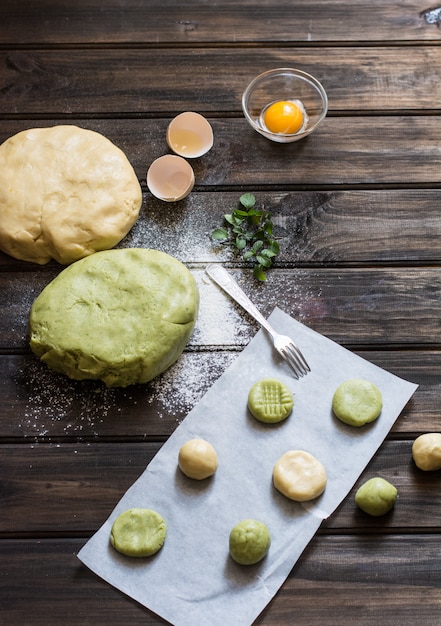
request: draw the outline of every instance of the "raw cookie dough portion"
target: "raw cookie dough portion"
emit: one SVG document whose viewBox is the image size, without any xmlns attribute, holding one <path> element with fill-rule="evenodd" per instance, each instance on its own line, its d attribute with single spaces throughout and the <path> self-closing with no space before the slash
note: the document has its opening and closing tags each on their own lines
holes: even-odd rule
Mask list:
<svg viewBox="0 0 441 626">
<path fill-rule="evenodd" d="M 372 383 L 366 380 L 360 379 L 352 379 L 344 382 L 338 387 L 334 394 L 332 402 L 332 409 L 337 418 L 348 425 L 360 427 L 377 419 L 381 412 L 382 406 L 382 395 L 378 388 Z"/>
<path fill-rule="evenodd" d="M 187 343 L 193 330 L 197 315 L 199 299 L 198 290 L 193 276 L 183 264 L 166 253 L 154 250 L 136 249 L 101 251 L 67 267 L 46 287 L 33 303 L 30 314 L 30 345 L 33 352 L 52 369 L 75 379 L 102 379 L 106 385 L 123 387 L 136 383 L 145 383 L 163 372 L 177 360 Z"/>
<path fill-rule="evenodd" d="M 379 516 L 383 515 L 392 509 L 397 499 L 398 492 L 394 485 L 380 477 L 376 477 L 367 481 L 357 490 L 355 498 L 356 504 L 365 512 L 372 516 Z"/>
<path fill-rule="evenodd" d="M 318 497 L 325 489 L 327 482 L 327 475 L 324 467 L 314 456 L 307 452 L 302 450 L 293 450 L 285 453 L 275 464 L 273 470 L 273 479 L 274 485 L 283 495 L 292 500 L 299 501 L 308 501 Z"/>
<path fill-rule="evenodd" d="M 277 379 L 264 379 L 257 382 L 251 387 L 248 397 L 248 407 L 250 412 L 257 420 L 267 423 L 276 423 L 281 421 L 288 417 L 291 413 L 294 405 L 294 401 L 292 393 L 286 385 Z"/>
<path fill-rule="evenodd" d="M 113 547 L 119 552 L 131 557 L 146 557 L 155 554 L 163 546 L 166 536 L 166 524 L 161 515 L 151 509 L 139 508 L 132 508 L 120 514 L 115 520 L 112 526 L 110 540 Z"/>
<path fill-rule="evenodd" d="M 245 519 L 240 522 L 231 530 L 229 538 L 229 551 L 232 558 L 238 563 L 242 565 L 251 565 L 256 563 L 263 559 L 267 553 L 270 547 L 271 539 L 269 531 L 266 525 L 258 520 L 250 519 Z"/>
<path fill-rule="evenodd" d="M 195 438 L 186 442 L 180 449 L 178 457 L 178 463 L 181 470 L 187 477 L 198 480 L 202 480 L 211 476 L 216 472 L 218 465 L 218 460 L 216 452 L 212 445 L 208 442 L 202 439 Z"/>
<path fill-rule="evenodd" d="M 23 131 L 7 139 L 0 147 L 0 249 L 17 259 L 44 264 L 52 258 L 63 264 L 67 264 L 100 250 L 112 248 L 126 235 L 138 217 L 142 201 L 141 187 L 134 171 L 125 154 L 102 134 L 72 125 L 60 125 L 47 128 L 36 128 Z"/>
<path fill-rule="evenodd" d="M 433 471 L 441 469 L 441 433 L 434 432 L 436 433 L 426 433 L 416 438 L 412 447 L 412 456 L 417 467 L 425 471 Z"/>
</svg>

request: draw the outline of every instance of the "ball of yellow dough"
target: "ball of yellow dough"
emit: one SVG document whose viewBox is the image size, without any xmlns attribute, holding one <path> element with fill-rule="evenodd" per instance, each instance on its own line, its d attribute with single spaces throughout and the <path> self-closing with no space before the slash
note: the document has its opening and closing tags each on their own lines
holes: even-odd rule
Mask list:
<svg viewBox="0 0 441 626">
<path fill-rule="evenodd" d="M 285 453 L 275 464 L 273 470 L 273 479 L 274 485 L 283 495 L 292 500 L 301 502 L 311 500 L 322 494 L 325 489 L 327 482 L 327 475 L 324 466 L 312 455 L 308 452 L 301 450 L 292 450 Z"/>
<path fill-rule="evenodd" d="M 208 442 L 202 439 L 195 438 L 186 442 L 180 449 L 178 459 L 178 463 L 181 470 L 187 477 L 198 480 L 202 480 L 213 475 L 216 471 L 218 466 L 218 460 L 216 452 L 212 445 Z"/>
<path fill-rule="evenodd" d="M 414 442 L 412 448 L 412 456 L 417 467 L 425 471 L 432 471 L 441 469 L 441 433 L 427 433 L 418 437 Z"/>
</svg>

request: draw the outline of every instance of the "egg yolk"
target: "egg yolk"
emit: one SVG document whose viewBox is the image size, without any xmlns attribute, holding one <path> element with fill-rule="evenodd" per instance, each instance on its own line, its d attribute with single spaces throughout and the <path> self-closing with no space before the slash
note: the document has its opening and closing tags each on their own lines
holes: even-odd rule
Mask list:
<svg viewBox="0 0 441 626">
<path fill-rule="evenodd" d="M 268 130 L 273 133 L 290 134 L 296 133 L 302 127 L 304 117 L 303 112 L 299 105 L 289 101 L 278 101 L 269 106 L 265 112 L 263 118 L 264 123 Z"/>
</svg>

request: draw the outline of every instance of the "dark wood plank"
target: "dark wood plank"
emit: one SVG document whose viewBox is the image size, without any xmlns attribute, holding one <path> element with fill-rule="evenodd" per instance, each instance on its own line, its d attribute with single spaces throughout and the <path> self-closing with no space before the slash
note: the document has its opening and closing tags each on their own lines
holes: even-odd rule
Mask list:
<svg viewBox="0 0 441 626">
<path fill-rule="evenodd" d="M 110 444 L 100 443 L 59 445 L 38 443 L 25 445 L 4 445 L 0 462 L 2 481 L 2 499 L 8 506 L 4 508 L 0 521 L 0 534 L 7 536 L 32 534 L 45 535 L 61 532 L 68 536 L 93 533 L 103 523 L 125 492 L 141 474 L 160 447 L 160 443 L 124 443 Z M 441 472 L 424 472 L 415 467 L 411 455 L 412 440 L 386 441 L 377 453 L 341 506 L 323 525 L 322 533 L 334 529 L 342 529 L 346 532 L 375 531 L 388 534 L 397 529 L 441 529 L 439 510 L 441 503 Z M 373 518 L 360 511 L 354 503 L 355 490 L 367 479 L 379 475 L 395 484 L 399 492 L 399 499 L 391 513 L 381 518 Z"/>
<path fill-rule="evenodd" d="M 326 0 L 311 2 L 307 0 L 261 0 L 257 3 L 247 0 L 238 3 L 233 0 L 224 0 L 220 3 L 210 3 L 203 0 L 187 0 L 184 5 L 176 1 L 130 0 L 122 3 L 117 0 L 107 0 L 104 5 L 100 2 L 53 0 L 49 2 L 22 0 L 2 0 L 0 14 L 2 27 L 2 41 L 6 44 L 34 45 L 43 41 L 50 45 L 67 44 L 108 43 L 117 44 L 199 44 L 203 42 L 214 42 L 235 44 L 253 42 L 301 42 L 310 44 L 319 41 L 351 42 L 356 41 L 427 41 L 440 39 L 435 24 L 428 23 L 421 14 L 429 5 L 407 1 L 403 2 L 393 1 L 385 3 L 380 0 L 342 2 Z"/>
<path fill-rule="evenodd" d="M 438 268 L 355 269 L 272 269 L 270 281 L 261 284 L 253 280 L 251 270 L 240 270 L 233 273 L 255 303 L 266 316 L 277 306 L 319 332 L 342 344 L 364 346 L 387 345 L 391 347 L 401 344 L 403 348 L 413 346 L 437 346 L 440 340 L 439 307 L 441 288 L 441 278 Z M 255 331 L 256 325 L 245 325 L 244 314 L 238 305 L 232 303 L 212 284 L 208 283 L 203 269 L 194 269 L 193 273 L 199 286 L 201 297 L 200 313 L 195 330 L 189 344 L 189 348 L 200 348 L 208 345 L 234 349 L 246 345 Z M 31 304 L 46 284 L 58 273 L 58 271 L 0 273 L 0 290 L 4 299 L 0 306 L 0 350 L 28 348 L 28 317 Z M 222 320 L 219 310 L 228 316 Z M 398 316 L 396 302 L 401 303 Z"/>
<path fill-rule="evenodd" d="M 275 232 L 280 244 L 280 254 L 275 260 L 275 267 L 313 265 L 337 266 L 344 265 L 405 265 L 424 262 L 437 264 L 440 260 L 441 214 L 441 189 L 390 189 L 392 190 L 332 191 L 255 192 L 258 205 L 271 212 Z M 213 229 L 224 224 L 223 215 L 238 207 L 241 191 L 231 192 L 194 192 L 186 199 L 169 208 L 145 192 L 140 217 L 130 232 L 117 247 L 137 247 L 161 249 L 187 263 L 210 263 L 217 260 L 229 264 L 240 263 L 241 257 L 232 247 L 215 244 L 209 235 Z M 20 262 L 0 251 L 0 271 L 35 271 L 38 266 L 25 262 Z"/>
<path fill-rule="evenodd" d="M 135 114 L 148 117 L 186 110 L 196 110 L 219 117 L 221 113 L 241 115 L 241 96 L 248 83 L 261 72 L 277 67 L 293 66 L 310 73 L 321 81 L 328 95 L 331 115 L 341 111 L 377 111 L 380 115 L 393 111 L 438 110 L 441 97 L 441 88 L 437 72 L 441 59 L 441 48 L 435 45 L 413 48 L 410 56 L 406 47 L 268 48 L 246 49 L 224 48 L 204 48 L 203 54 L 197 55 L 193 49 L 165 50 L 161 48 L 112 50 L 8 50 L 0 53 L 0 113 L 6 115 L 76 116 L 88 110 L 88 115 L 122 115 Z"/>
<path fill-rule="evenodd" d="M 440 605 L 440 584 L 439 535 L 420 534 L 413 537 L 413 548 L 409 555 L 409 535 L 391 536 L 384 540 L 375 536 L 322 536 L 314 538 L 295 566 L 285 584 L 255 623 L 261 626 L 280 626 L 295 621 L 305 626 L 335 626 L 337 622 L 341 626 L 370 626 L 374 623 L 380 623 L 384 626 L 414 626 L 419 625 L 436 626 Z M 67 626 L 94 626 L 98 624 L 117 624 L 128 623 L 141 626 L 166 624 L 162 619 L 128 598 L 90 572 L 75 556 L 86 539 L 1 541 L 0 584 L 2 599 L 2 616 L 5 622 L 13 626 L 63 623 Z"/>
<path fill-rule="evenodd" d="M 244 119 L 211 119 L 215 137 L 213 149 L 205 156 L 193 162 L 196 181 L 195 191 L 204 189 L 232 191 L 231 187 L 257 191 L 272 185 L 273 191 L 302 190 L 313 186 L 315 190 L 345 186 L 353 189 L 362 186 L 392 187 L 400 185 L 413 188 L 418 186 L 439 187 L 441 180 L 441 155 L 438 147 L 441 143 L 441 126 L 436 116 L 388 116 L 376 118 L 375 125 L 369 116 L 353 117 L 327 118 L 316 132 L 302 141 L 289 144 L 279 144 L 268 141 L 250 128 Z M 140 181 L 145 185 L 146 172 L 152 161 L 168 151 L 165 139 L 166 129 L 170 119 L 147 120 L 137 119 L 121 119 L 79 120 L 69 119 L 68 123 L 74 124 L 100 132 L 122 149 L 134 167 Z M 0 142 L 25 128 L 49 126 L 67 121 L 58 119 L 27 120 L 3 121 L 0 133 Z M 170 213 L 173 207 L 165 207 Z"/>
<path fill-rule="evenodd" d="M 144 441 L 167 438 L 237 356 L 237 351 L 185 352 L 175 366 L 150 383 L 123 389 L 107 389 L 102 385 L 92 381 L 77 382 L 52 372 L 31 355 L 0 356 L 0 436 L 4 441 L 47 442 L 79 441 Z M 358 355 L 396 375 L 420 385 L 393 428 L 391 432 L 398 436 L 409 436 L 438 429 L 441 390 L 441 356 L 439 351 L 393 351 L 357 351 Z"/>
</svg>

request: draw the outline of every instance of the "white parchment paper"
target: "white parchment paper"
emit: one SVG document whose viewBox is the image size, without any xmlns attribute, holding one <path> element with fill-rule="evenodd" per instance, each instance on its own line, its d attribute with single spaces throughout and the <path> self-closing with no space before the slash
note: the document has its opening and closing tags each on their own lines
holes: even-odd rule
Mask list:
<svg viewBox="0 0 441 626">
<path fill-rule="evenodd" d="M 294 338 L 311 366 L 311 374 L 297 381 L 273 349 L 267 334 L 261 330 L 185 419 L 117 505 L 109 518 L 78 554 L 80 560 L 105 580 L 176 626 L 226 626 L 245 626 L 252 623 L 278 590 L 324 518 L 328 517 L 346 496 L 384 439 L 417 386 L 401 379 L 370 363 L 296 321 L 276 308 L 268 320 L 277 330 Z M 134 507 L 152 508 L 163 516 L 167 525 L 167 537 L 163 549 L 148 559 L 134 559 L 118 554 L 109 543 L 111 524 L 122 511 Z M 317 500 L 302 504 L 290 501 L 276 491 L 272 484 L 272 466 L 284 452 L 302 448 L 317 457 L 326 468 L 328 479 L 326 490 Z M 376 384 L 383 395 L 383 411 L 376 421 L 361 428 L 346 426 L 333 416 L 331 408 L 332 396 L 338 385 L 349 378 L 365 378 Z M 265 377 L 275 377 L 287 384 L 294 394 L 295 404 L 292 415 L 279 425 L 260 424 L 246 412 L 248 391 L 254 382 Z M 228 539 L 231 528 L 244 518 L 258 519 L 268 525 L 272 540 L 270 551 L 263 561 L 253 566 L 239 566 L 228 555 Z M 177 467 L 178 452 L 183 443 L 194 437 L 204 438 L 214 446 L 218 454 L 219 468 L 214 477 L 201 481 L 187 479 Z"/>
</svg>

